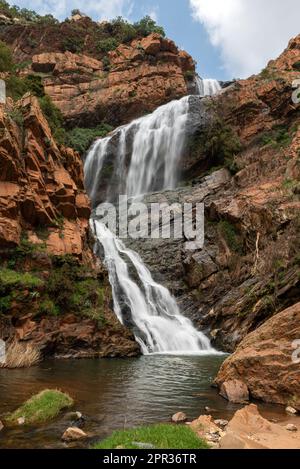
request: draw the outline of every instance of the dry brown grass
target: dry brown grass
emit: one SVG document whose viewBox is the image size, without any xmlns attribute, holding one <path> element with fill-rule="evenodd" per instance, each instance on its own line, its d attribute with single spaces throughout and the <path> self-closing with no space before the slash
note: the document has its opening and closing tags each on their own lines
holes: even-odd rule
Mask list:
<svg viewBox="0 0 300 469">
<path fill-rule="evenodd" d="M 41 359 L 40 352 L 33 345 L 28 344 L 15 341 L 7 345 L 6 356 L 5 363 L 0 363 L 0 368 L 8 368 L 12 369 L 21 368 L 27 368 L 32 366 L 38 363 Z"/>
</svg>

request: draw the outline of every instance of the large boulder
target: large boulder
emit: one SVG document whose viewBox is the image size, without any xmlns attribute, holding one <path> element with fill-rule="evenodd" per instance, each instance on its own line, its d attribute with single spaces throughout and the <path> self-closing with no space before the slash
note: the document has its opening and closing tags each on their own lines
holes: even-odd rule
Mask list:
<svg viewBox="0 0 300 469">
<path fill-rule="evenodd" d="M 257 406 L 252 404 L 236 412 L 233 418 L 229 423 L 226 429 L 226 433 L 221 439 L 219 444 L 221 449 L 300 449 L 300 434 L 291 432 L 285 428 L 277 424 L 272 423 L 262 417 L 259 412 Z"/>
<path fill-rule="evenodd" d="M 300 410 L 300 369 L 296 354 L 295 346 L 300 337 L 300 302 L 274 316 L 243 340 L 234 354 L 227 359 L 222 366 L 216 379 L 216 384 L 222 389 L 224 383 L 234 380 L 241 380 L 247 386 L 252 397 L 266 402 L 286 405 L 291 403 L 296 409 Z"/>
</svg>

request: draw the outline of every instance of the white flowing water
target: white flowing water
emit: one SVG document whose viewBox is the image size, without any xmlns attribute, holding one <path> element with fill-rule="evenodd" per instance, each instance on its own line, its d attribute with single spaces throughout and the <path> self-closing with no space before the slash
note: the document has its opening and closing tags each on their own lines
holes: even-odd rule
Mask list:
<svg viewBox="0 0 300 469">
<path fill-rule="evenodd" d="M 130 311 L 130 322 L 134 325 L 133 330 L 136 338 L 144 354 L 158 353 L 171 354 L 205 354 L 216 353 L 205 335 L 195 329 L 191 321 L 182 315 L 174 298 L 166 288 L 155 282 L 139 255 L 125 246 L 123 242 L 115 237 L 106 226 L 95 218 L 91 220 L 91 226 L 99 243 L 103 248 L 105 261 L 112 287 L 115 312 L 120 322 L 125 323 L 124 308 Z M 114 192 L 114 196 L 126 194 L 133 197 L 156 190 L 175 188 L 177 180 L 177 166 L 184 145 L 189 106 L 188 96 L 178 101 L 174 101 L 159 108 L 153 113 L 118 129 L 109 137 L 97 141 L 91 149 L 85 163 L 85 182 L 87 191 L 93 200 L 101 183 L 101 178 L 110 144 L 117 137 L 117 156 L 115 164 L 113 180 L 118 183 L 108 189 L 108 193 Z M 130 154 L 128 169 L 126 171 L 126 160 Z M 134 279 L 130 274 L 130 269 L 134 270 Z M 118 192 L 125 187 L 125 193 Z"/>
<path fill-rule="evenodd" d="M 127 195 L 131 197 L 148 193 L 154 190 L 169 189 L 174 189 L 177 181 L 177 171 L 178 163 L 184 145 L 186 124 L 188 118 L 189 104 L 189 98 L 185 97 L 180 100 L 171 102 L 159 108 L 151 114 L 136 120 L 127 125 L 119 128 L 109 137 L 98 140 L 90 150 L 85 163 L 85 185 L 93 202 L 96 198 L 98 189 L 101 184 L 101 171 L 109 149 L 113 145 L 118 145 L 114 151 L 116 155 L 113 174 L 114 186 L 107 189 L 107 198 L 109 199 L 116 195 Z M 126 159 L 129 155 L 130 160 L 128 168 L 126 168 Z"/>
<path fill-rule="evenodd" d="M 198 76 L 196 76 L 196 82 L 197 92 L 199 95 L 203 97 L 208 96 L 212 96 L 216 94 L 222 89 L 220 83 L 215 79 L 202 79 Z"/>
<path fill-rule="evenodd" d="M 118 239 L 101 223 L 96 220 L 92 222 L 97 238 L 103 247 L 105 255 L 105 262 L 109 272 L 109 278 L 113 289 L 114 309 L 119 320 L 123 323 L 122 306 L 124 300 L 130 310 L 132 323 L 136 326 L 135 337 L 145 355 L 152 353 L 179 354 L 202 354 L 214 353 L 208 338 L 202 333 L 196 330 L 189 319 L 182 316 L 175 300 L 167 289 L 153 280 L 150 272 L 137 253 L 127 248 L 122 241 Z M 138 277 L 138 284 L 130 277 L 128 265 L 133 266 Z"/>
</svg>

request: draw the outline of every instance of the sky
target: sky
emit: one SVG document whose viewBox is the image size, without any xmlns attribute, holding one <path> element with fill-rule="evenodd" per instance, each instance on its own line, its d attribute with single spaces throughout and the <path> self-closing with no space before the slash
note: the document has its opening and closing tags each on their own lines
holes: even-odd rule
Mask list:
<svg viewBox="0 0 300 469">
<path fill-rule="evenodd" d="M 41 14 L 50 13 L 62 20 L 69 16 L 72 9 L 78 8 L 96 20 L 109 19 L 120 15 L 133 22 L 148 14 L 164 27 L 168 37 L 174 40 L 178 46 L 191 54 L 196 61 L 199 75 L 205 78 L 216 78 L 220 80 L 225 80 L 235 78 L 245 78 L 255 73 L 259 73 L 266 65 L 268 61 L 278 56 L 288 44 L 289 39 L 300 33 L 300 0 L 87 0 L 83 2 L 79 0 L 15 0 L 8 3 L 35 10 Z"/>
</svg>

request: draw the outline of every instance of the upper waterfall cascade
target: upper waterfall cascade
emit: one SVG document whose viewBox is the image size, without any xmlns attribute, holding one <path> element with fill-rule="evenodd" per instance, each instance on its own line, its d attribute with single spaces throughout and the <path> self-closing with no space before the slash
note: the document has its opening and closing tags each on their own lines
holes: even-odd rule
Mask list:
<svg viewBox="0 0 300 469">
<path fill-rule="evenodd" d="M 218 93 L 222 89 L 220 83 L 215 79 L 202 79 L 198 76 L 196 76 L 196 82 L 197 94 L 198 94 L 203 97 L 206 96 L 212 96 Z"/>
<path fill-rule="evenodd" d="M 177 181 L 177 168 L 185 140 L 186 126 L 189 108 L 189 98 L 185 97 L 160 107 L 152 113 L 116 130 L 111 136 L 97 141 L 90 150 L 85 163 L 85 184 L 92 201 L 96 200 L 97 191 L 102 182 L 104 165 L 111 145 L 117 145 L 117 159 L 114 165 L 114 174 L 107 190 L 107 200 L 111 196 L 126 195 L 133 197 L 159 190 L 175 188 Z M 115 312 L 121 322 L 125 322 L 124 311 L 128 312 L 135 336 L 144 354 L 159 353 L 185 354 L 218 353 L 211 347 L 209 339 L 202 333 L 196 330 L 191 321 L 182 315 L 175 300 L 166 288 L 154 281 L 150 272 L 136 252 L 126 248 L 125 244 L 114 236 L 96 217 L 90 221 L 99 244 L 103 247 L 105 261 L 112 287 Z"/>
</svg>

